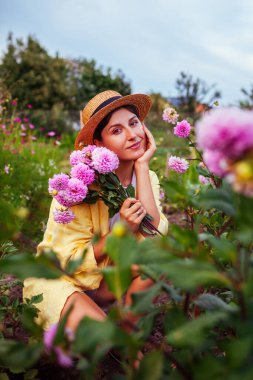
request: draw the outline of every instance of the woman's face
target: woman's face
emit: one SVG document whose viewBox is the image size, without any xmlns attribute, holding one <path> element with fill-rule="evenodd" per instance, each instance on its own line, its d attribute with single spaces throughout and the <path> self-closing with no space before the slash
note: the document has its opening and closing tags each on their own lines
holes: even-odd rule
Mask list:
<svg viewBox="0 0 253 380">
<path fill-rule="evenodd" d="M 95 140 L 95 144 L 99 146 L 103 146 L 115 152 L 121 161 L 135 160 L 142 156 L 146 149 L 146 136 L 141 122 L 135 114 L 124 108 L 121 108 L 113 113 L 108 123 L 104 128 L 101 133 L 102 141 Z"/>
</svg>

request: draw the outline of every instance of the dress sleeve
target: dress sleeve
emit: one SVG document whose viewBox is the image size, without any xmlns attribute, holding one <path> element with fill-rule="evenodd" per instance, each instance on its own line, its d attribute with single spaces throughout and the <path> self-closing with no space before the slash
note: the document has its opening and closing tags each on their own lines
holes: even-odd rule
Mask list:
<svg viewBox="0 0 253 380">
<path fill-rule="evenodd" d="M 164 235 L 166 235 L 168 231 L 168 220 L 162 211 L 162 208 L 160 200 L 160 185 L 159 180 L 155 172 L 151 171 L 150 172 L 150 176 L 151 184 L 153 191 L 154 197 L 160 216 L 160 221 L 158 227 L 157 227 L 160 232 Z"/>
<path fill-rule="evenodd" d="M 69 224 L 60 224 L 55 222 L 53 216 L 53 212 L 57 206 L 59 209 L 61 206 L 54 198 L 53 200 L 50 209 L 49 217 L 45 234 L 42 242 L 38 245 L 37 254 L 39 255 L 46 249 L 52 249 L 57 255 L 63 268 L 65 268 L 70 259 L 76 259 L 80 258 L 86 248 L 87 251 L 83 261 L 77 273 L 85 271 L 92 271 L 97 268 L 97 264 L 91 242 L 94 235 L 93 230 L 93 225 L 91 215 L 90 206 L 84 203 L 79 205 L 73 206 L 71 209 L 75 215 L 75 219 Z"/>
</svg>

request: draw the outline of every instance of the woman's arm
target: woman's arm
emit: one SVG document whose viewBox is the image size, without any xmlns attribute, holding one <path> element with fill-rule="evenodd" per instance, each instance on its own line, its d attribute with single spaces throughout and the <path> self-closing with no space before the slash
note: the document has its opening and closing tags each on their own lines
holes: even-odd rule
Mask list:
<svg viewBox="0 0 253 380">
<path fill-rule="evenodd" d="M 135 161 L 136 185 L 136 198 L 140 201 L 146 212 L 150 214 L 153 218 L 152 224 L 157 228 L 159 224 L 160 218 L 159 211 L 156 204 L 151 183 L 149 173 L 149 162 L 156 150 L 156 146 L 155 141 L 150 131 L 146 128 L 143 123 L 143 129 L 146 134 L 147 142 L 147 149 L 141 157 Z"/>
</svg>

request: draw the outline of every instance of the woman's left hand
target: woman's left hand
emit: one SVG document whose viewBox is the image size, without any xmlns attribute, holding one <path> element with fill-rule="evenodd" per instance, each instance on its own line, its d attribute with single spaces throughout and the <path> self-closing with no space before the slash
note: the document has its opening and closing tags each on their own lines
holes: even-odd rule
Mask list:
<svg viewBox="0 0 253 380">
<path fill-rule="evenodd" d="M 151 133 L 144 123 L 142 123 L 144 132 L 146 136 L 147 141 L 146 142 L 147 146 L 146 150 L 142 156 L 138 158 L 135 162 L 135 166 L 141 164 L 148 164 L 153 155 L 155 154 L 156 150 L 156 144 L 154 139 Z"/>
</svg>

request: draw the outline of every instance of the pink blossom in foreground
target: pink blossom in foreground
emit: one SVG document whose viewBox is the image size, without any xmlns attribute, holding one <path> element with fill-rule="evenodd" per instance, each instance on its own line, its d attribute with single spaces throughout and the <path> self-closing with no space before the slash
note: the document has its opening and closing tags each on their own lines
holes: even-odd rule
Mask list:
<svg viewBox="0 0 253 380">
<path fill-rule="evenodd" d="M 70 210 L 55 209 L 55 211 L 53 211 L 54 219 L 55 222 L 62 224 L 67 224 L 71 222 L 75 217 L 74 213 Z"/>
<path fill-rule="evenodd" d="M 170 156 L 168 162 L 168 167 L 172 170 L 176 171 L 178 173 L 183 173 L 188 169 L 189 165 L 188 161 L 182 158 L 174 156 Z"/>
<path fill-rule="evenodd" d="M 9 174 L 10 170 L 10 165 L 5 165 L 4 170 L 6 174 Z"/>
<path fill-rule="evenodd" d="M 176 127 L 174 127 L 174 134 L 180 138 L 187 138 L 190 134 L 191 129 L 191 125 L 186 121 L 188 120 L 184 120 L 182 121 L 177 123 Z"/>
<path fill-rule="evenodd" d="M 52 137 L 56 135 L 56 133 L 54 131 L 50 131 L 46 134 L 50 137 Z"/>
<path fill-rule="evenodd" d="M 218 151 L 205 150 L 203 154 L 203 159 L 205 164 L 209 171 L 215 174 L 215 175 L 223 177 L 226 173 L 227 172 L 226 167 L 227 165 L 225 156 L 220 152 Z"/>
<path fill-rule="evenodd" d="M 48 184 L 49 182 L 49 188 L 57 190 L 57 191 L 62 190 L 66 190 L 68 186 L 69 178 L 70 180 L 69 176 L 63 173 L 59 173 L 61 174 L 56 174 L 52 177 L 54 178 L 50 178 Z"/>
<path fill-rule="evenodd" d="M 52 324 L 49 329 L 44 332 L 43 341 L 45 347 L 48 352 L 52 351 L 56 354 L 57 360 L 59 364 L 63 367 L 71 367 L 73 363 L 71 357 L 67 355 L 67 353 L 63 351 L 63 349 L 62 348 L 58 346 L 54 346 L 54 340 L 56 336 L 57 332 L 58 326 L 57 324 Z"/>
<path fill-rule="evenodd" d="M 253 147 L 253 111 L 237 109 L 238 108 L 231 108 L 227 107 L 227 108 L 214 109 L 205 114 L 200 121 L 196 124 L 197 140 L 198 146 L 205 151 L 207 149 L 211 151 L 218 151 L 224 156 L 231 159 L 238 159 L 244 152 Z"/>
<path fill-rule="evenodd" d="M 163 112 L 162 116 L 163 120 L 167 122 L 172 124 L 176 124 L 176 123 L 178 119 L 179 115 L 174 108 L 170 107 L 167 107 Z"/>
<path fill-rule="evenodd" d="M 95 171 L 96 170 L 100 173 L 105 174 L 113 171 L 118 168 L 119 164 L 119 160 L 116 154 L 106 148 L 102 147 L 96 147 L 92 153 L 92 160 L 94 167 Z"/>
<path fill-rule="evenodd" d="M 21 122 L 21 118 L 17 117 L 14 119 L 15 124 L 16 123 L 20 123 Z"/>
<path fill-rule="evenodd" d="M 95 179 L 95 172 L 87 165 L 80 162 L 78 164 L 72 167 L 71 172 L 71 177 L 73 178 L 77 178 L 87 185 L 91 184 Z"/>
<path fill-rule="evenodd" d="M 202 175 L 199 175 L 199 182 L 204 185 L 206 185 L 210 183 L 209 179 Z"/>
<path fill-rule="evenodd" d="M 11 103 L 14 107 L 15 106 L 17 105 L 17 101 L 16 100 L 12 100 Z"/>
<path fill-rule="evenodd" d="M 43 340 L 44 346 L 49 350 L 53 347 L 53 343 L 56 335 L 58 326 L 57 324 L 52 324 L 48 330 L 44 331 Z"/>
<path fill-rule="evenodd" d="M 54 350 L 56 354 L 58 363 L 63 367 L 67 368 L 72 366 L 73 364 L 73 362 L 70 356 L 65 352 L 63 350 L 61 347 L 58 346 L 54 348 Z"/>
<path fill-rule="evenodd" d="M 34 129 L 36 127 L 34 125 L 30 123 L 29 126 L 30 129 Z"/>
</svg>

